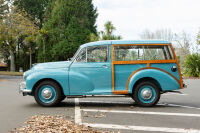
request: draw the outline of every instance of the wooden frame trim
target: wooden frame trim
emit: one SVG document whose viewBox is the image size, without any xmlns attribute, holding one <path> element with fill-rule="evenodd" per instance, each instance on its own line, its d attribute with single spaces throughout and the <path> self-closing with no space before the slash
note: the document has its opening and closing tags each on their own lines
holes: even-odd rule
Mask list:
<svg viewBox="0 0 200 133">
<path fill-rule="evenodd" d="M 128 90 L 117 90 L 119 91 L 114 91 L 113 94 L 128 94 Z"/>
<path fill-rule="evenodd" d="M 164 44 L 112 44 L 110 45 L 119 46 L 125 46 L 138 45 L 147 46 L 151 45 L 156 46 L 157 45 L 158 46 L 162 45 L 166 45 L 170 46 L 172 44 L 166 44 L 168 43 Z"/>
<path fill-rule="evenodd" d="M 111 59 L 112 63 L 111 61 L 112 65 L 112 89 L 113 95 L 115 91 L 114 88 L 114 66 L 113 59 L 114 61 L 113 52 L 113 45 L 111 45 Z"/>
<path fill-rule="evenodd" d="M 150 63 L 147 63 L 147 68 L 151 67 L 150 66 Z"/>
<path fill-rule="evenodd" d="M 128 94 L 128 87 L 130 80 L 131 77 L 137 72 L 141 70 L 148 69 L 156 69 L 162 71 L 166 73 L 175 79 L 179 84 L 181 89 L 183 88 L 183 82 L 181 74 L 180 68 L 177 57 L 176 56 L 175 52 L 172 46 L 172 44 L 122 44 L 124 45 L 120 44 L 111 44 L 111 55 L 112 71 L 112 90 L 113 94 Z M 114 61 L 113 52 L 114 45 L 115 46 L 129 46 L 132 45 L 165 45 L 170 46 L 171 49 L 174 57 L 174 60 L 146 60 L 140 61 L 142 60 L 136 61 Z M 115 86 L 114 88 L 115 83 L 114 70 L 114 65 L 117 64 L 147 64 L 147 67 L 146 68 L 142 68 L 135 71 L 129 76 L 126 86 L 126 90 L 115 90 Z M 152 63 L 176 63 L 178 67 L 179 74 L 180 80 L 179 80 L 170 73 L 166 71 L 159 68 L 150 67 L 151 62 Z"/>
<path fill-rule="evenodd" d="M 135 60 L 137 61 L 113 61 L 113 64 L 145 64 L 152 63 L 150 64 L 155 63 L 176 63 L 176 60 L 141 60 L 143 61 L 139 60 Z"/>
</svg>

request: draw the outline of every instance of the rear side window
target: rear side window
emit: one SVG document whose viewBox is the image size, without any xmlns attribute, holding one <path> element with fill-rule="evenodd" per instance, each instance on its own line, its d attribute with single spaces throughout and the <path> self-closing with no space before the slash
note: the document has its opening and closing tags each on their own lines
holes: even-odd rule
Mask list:
<svg viewBox="0 0 200 133">
<path fill-rule="evenodd" d="M 125 46 L 121 45 L 123 46 L 114 46 L 113 55 L 114 57 L 114 61 L 127 61 L 144 60 L 170 60 L 174 59 L 174 57 L 172 53 L 171 48 L 167 45 L 135 45 Z"/>
</svg>

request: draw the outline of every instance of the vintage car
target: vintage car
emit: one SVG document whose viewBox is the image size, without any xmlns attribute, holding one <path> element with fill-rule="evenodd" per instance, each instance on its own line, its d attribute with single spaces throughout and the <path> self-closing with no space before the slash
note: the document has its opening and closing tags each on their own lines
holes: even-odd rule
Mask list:
<svg viewBox="0 0 200 133">
<path fill-rule="evenodd" d="M 178 61 L 171 43 L 167 41 L 155 40 L 148 40 L 130 41 L 117 40 L 113 41 L 101 41 L 88 43 L 81 45 L 77 52 L 71 60 L 72 61 L 67 61 L 44 63 L 35 64 L 29 71 L 24 72 L 24 82 L 20 83 L 20 92 L 24 95 L 29 95 L 33 96 L 38 104 L 44 106 L 54 106 L 63 100 L 67 97 L 72 97 L 103 96 L 131 96 L 137 105 L 146 106 L 153 106 L 159 101 L 160 95 L 166 92 L 172 92 L 184 88 L 182 77 Z"/>
</svg>

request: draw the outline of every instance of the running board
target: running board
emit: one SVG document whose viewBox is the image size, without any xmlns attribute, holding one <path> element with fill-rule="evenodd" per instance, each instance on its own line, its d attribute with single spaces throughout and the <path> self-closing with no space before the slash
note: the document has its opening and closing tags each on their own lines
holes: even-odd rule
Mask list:
<svg viewBox="0 0 200 133">
<path fill-rule="evenodd" d="M 92 97 L 90 98 L 94 97 L 96 98 L 100 98 L 105 97 L 103 98 L 108 97 L 117 97 L 115 98 L 124 97 L 130 97 L 130 95 L 76 95 L 74 96 L 65 96 L 68 98 L 83 98 Z"/>
</svg>

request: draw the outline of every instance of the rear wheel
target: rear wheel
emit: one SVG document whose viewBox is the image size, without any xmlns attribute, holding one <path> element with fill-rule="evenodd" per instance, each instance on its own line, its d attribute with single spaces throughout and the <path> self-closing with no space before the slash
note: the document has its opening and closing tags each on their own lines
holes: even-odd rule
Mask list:
<svg viewBox="0 0 200 133">
<path fill-rule="evenodd" d="M 44 81 L 42 82 L 36 87 L 35 94 L 34 96 L 36 101 L 39 105 L 47 107 L 54 106 L 60 102 L 62 97 L 61 89 L 55 82 L 49 81 Z"/>
<path fill-rule="evenodd" d="M 152 82 L 147 81 L 139 83 L 133 91 L 133 96 L 132 96 L 135 101 L 135 102 L 141 106 L 143 106 L 147 107 L 152 106 L 158 103 L 158 102 L 160 98 L 160 91 L 158 87 L 154 84 Z"/>
</svg>

